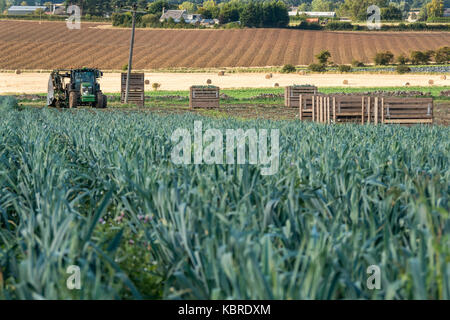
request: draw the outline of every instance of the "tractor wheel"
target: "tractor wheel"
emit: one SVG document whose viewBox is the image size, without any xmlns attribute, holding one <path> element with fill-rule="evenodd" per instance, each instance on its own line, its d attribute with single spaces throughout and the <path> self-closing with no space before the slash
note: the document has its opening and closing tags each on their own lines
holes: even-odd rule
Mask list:
<svg viewBox="0 0 450 320">
<path fill-rule="evenodd" d="M 105 95 L 103 95 L 103 104 L 102 108 L 106 108 L 107 106 L 107 96 Z"/>
<path fill-rule="evenodd" d="M 69 108 L 76 108 L 77 106 L 77 93 L 75 91 L 71 91 L 69 94 Z"/>
<path fill-rule="evenodd" d="M 97 101 L 95 105 L 93 105 L 97 108 L 105 108 L 106 106 L 106 96 L 101 93 L 103 92 L 98 92 L 97 95 Z"/>
</svg>

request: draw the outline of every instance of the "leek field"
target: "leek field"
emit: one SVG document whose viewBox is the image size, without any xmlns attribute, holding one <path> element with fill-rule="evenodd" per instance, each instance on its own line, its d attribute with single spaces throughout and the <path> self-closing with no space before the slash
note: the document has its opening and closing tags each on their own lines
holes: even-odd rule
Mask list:
<svg viewBox="0 0 450 320">
<path fill-rule="evenodd" d="M 215 119 L 192 114 L 164 115 L 124 111 L 57 110 L 45 108 L 20 108 L 12 97 L 0 97 L 0 299 L 450 299 L 450 231 L 449 208 L 450 180 L 450 128 L 439 126 L 389 126 L 327 125 L 295 121 Z M 193 129 L 193 120 L 203 120 L 203 128 L 280 129 L 280 166 L 277 175 L 262 176 L 258 165 L 175 165 L 171 160 L 171 134 L 177 127 Z M 381 272 L 379 289 L 369 289 L 367 267 L 377 265 Z M 73 290 L 67 287 L 69 266 L 79 266 L 81 287 Z"/>
</svg>

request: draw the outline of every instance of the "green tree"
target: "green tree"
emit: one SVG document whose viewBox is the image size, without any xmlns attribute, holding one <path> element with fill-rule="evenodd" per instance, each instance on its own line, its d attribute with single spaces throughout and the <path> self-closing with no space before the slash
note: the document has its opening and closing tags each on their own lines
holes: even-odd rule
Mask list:
<svg viewBox="0 0 450 320">
<path fill-rule="evenodd" d="M 190 13 L 196 12 L 197 8 L 196 4 L 188 1 L 185 1 L 179 5 L 179 9 L 184 10 L 185 10 Z"/>
<path fill-rule="evenodd" d="M 322 50 L 321 52 L 315 55 L 315 58 L 320 62 L 318 63 L 326 65 L 328 63 L 328 59 L 331 57 L 331 53 L 327 50 Z"/>
<path fill-rule="evenodd" d="M 434 53 L 433 51 L 429 50 L 429 51 L 422 52 L 424 51 L 411 51 L 411 59 L 410 59 L 412 64 L 428 64 L 432 57 Z"/>
<path fill-rule="evenodd" d="M 202 6 L 198 8 L 197 13 L 202 15 L 205 19 L 219 18 L 220 13 L 220 9 L 213 0 L 209 0 L 204 2 L 203 2 Z"/>
<path fill-rule="evenodd" d="M 450 47 L 446 46 L 444 47 L 442 47 L 436 50 L 435 55 L 435 59 L 436 63 L 445 64 L 450 62 Z"/>
<path fill-rule="evenodd" d="M 280 71 L 282 73 L 291 73 L 296 72 L 296 67 L 291 64 L 285 64 Z"/>
<path fill-rule="evenodd" d="M 426 4 L 427 18 L 429 18 L 442 17 L 443 15 L 444 8 L 444 4 L 442 0 L 432 0 L 430 3 Z"/>
<path fill-rule="evenodd" d="M 262 6 L 262 26 L 267 27 L 284 27 L 288 25 L 289 21 L 288 11 L 286 6 L 283 2 L 275 0 L 271 2 L 265 2 Z"/>
<path fill-rule="evenodd" d="M 161 15 L 162 13 L 162 9 L 165 8 L 165 10 L 172 9 L 173 9 L 173 5 L 169 4 L 169 2 L 165 0 L 158 0 L 149 4 L 148 3 L 147 9 L 148 13 L 153 14 L 157 14 Z"/>
<path fill-rule="evenodd" d="M 216 2 L 213 0 L 207 0 L 203 2 L 202 6 L 203 8 L 211 10 L 212 9 L 217 7 Z"/>
<path fill-rule="evenodd" d="M 112 12 L 115 5 L 119 4 L 118 0 L 109 1 L 103 0 L 66 0 L 64 2 L 66 6 L 72 5 L 76 5 L 80 7 L 82 15 L 101 16 L 108 12 Z M 128 3 L 120 3 L 126 5 Z"/>
<path fill-rule="evenodd" d="M 147 8 L 148 4 L 148 0 L 138 0 L 137 3 L 139 9 L 141 9 L 145 10 Z M 97 2 L 101 2 L 104 0 L 101 0 Z"/>
<path fill-rule="evenodd" d="M 324 11 L 328 12 L 334 10 L 334 6 L 332 2 L 327 0 L 312 0 L 311 5 L 311 10 L 314 11 Z"/>
<path fill-rule="evenodd" d="M 301 3 L 298 7 L 298 11 L 300 12 L 311 11 L 311 7 L 309 3 L 303 2 L 305 3 Z"/>
<path fill-rule="evenodd" d="M 209 18 L 218 18 L 220 13 L 220 9 L 219 8 L 214 0 L 206 0 L 208 1 L 204 1 L 202 7 L 206 12 L 209 12 Z"/>
<path fill-rule="evenodd" d="M 404 54 L 400 54 L 402 55 L 397 56 L 396 60 L 399 64 L 403 65 L 409 62 L 408 56 L 407 58 Z"/>
<path fill-rule="evenodd" d="M 357 21 L 365 21 L 367 18 L 367 8 L 372 5 L 376 5 L 381 8 L 388 6 L 388 0 L 346 0 L 339 8 L 339 14 L 342 15 L 349 16 L 352 20 Z"/>
<path fill-rule="evenodd" d="M 142 26 L 145 27 L 155 26 L 159 25 L 160 21 L 159 22 L 160 16 L 159 14 L 147 14 L 142 16 L 141 21 Z"/>
<path fill-rule="evenodd" d="M 7 7 L 6 0 L 0 0 L 0 12 L 3 12 Z"/>
<path fill-rule="evenodd" d="M 378 65 L 387 65 L 390 63 L 392 63 L 394 57 L 393 53 L 389 51 L 384 51 L 386 52 L 378 52 L 375 57 L 374 60 L 375 64 Z"/>
<path fill-rule="evenodd" d="M 221 7 L 219 17 L 219 21 L 221 24 L 230 23 L 228 22 L 238 21 L 240 16 L 240 3 L 236 1 L 230 1 L 232 2 L 224 3 Z"/>
<path fill-rule="evenodd" d="M 258 27 L 262 26 L 262 18 L 261 20 L 262 13 L 261 6 L 255 2 L 251 1 L 244 6 L 240 15 L 240 20 L 242 25 L 248 27 Z"/>
<path fill-rule="evenodd" d="M 390 3 L 389 6 L 386 7 L 381 9 L 381 19 L 384 20 L 401 20 L 403 16 L 402 12 L 397 6 L 392 3 Z"/>
</svg>

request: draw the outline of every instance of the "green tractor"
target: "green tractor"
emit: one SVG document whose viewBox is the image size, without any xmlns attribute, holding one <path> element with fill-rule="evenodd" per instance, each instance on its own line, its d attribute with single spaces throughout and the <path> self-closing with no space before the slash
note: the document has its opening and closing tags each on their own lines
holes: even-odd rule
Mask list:
<svg viewBox="0 0 450 320">
<path fill-rule="evenodd" d="M 65 70 L 61 69 L 55 70 L 51 73 L 48 84 L 47 105 L 60 108 L 75 108 L 78 106 L 91 106 L 95 108 L 106 108 L 107 104 L 107 99 L 100 89 L 100 85 L 97 81 L 103 74 L 99 69 L 83 68 L 81 69 L 75 69 Z"/>
</svg>

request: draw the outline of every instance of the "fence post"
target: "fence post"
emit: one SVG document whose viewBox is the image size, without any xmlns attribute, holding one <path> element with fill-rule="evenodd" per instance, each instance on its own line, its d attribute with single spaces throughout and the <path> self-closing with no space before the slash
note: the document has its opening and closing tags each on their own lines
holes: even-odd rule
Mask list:
<svg viewBox="0 0 450 320">
<path fill-rule="evenodd" d="M 284 94 L 285 106 L 288 107 L 289 107 L 289 96 L 288 98 L 289 91 L 289 87 L 285 87 L 285 96 Z"/>
<path fill-rule="evenodd" d="M 303 120 L 303 114 L 302 116 L 303 110 L 303 102 L 302 95 L 300 95 L 299 98 L 299 120 Z"/>
<path fill-rule="evenodd" d="M 362 118 L 361 123 L 364 124 L 365 108 L 365 98 L 363 95 L 362 100 L 361 104 L 362 102 L 361 116 Z"/>
<path fill-rule="evenodd" d="M 314 123 L 315 119 L 315 100 L 316 96 L 314 95 L 311 97 L 312 101 L 312 120 Z"/>
<path fill-rule="evenodd" d="M 379 98 L 377 97 L 375 97 L 375 101 L 374 104 L 375 102 L 374 109 L 375 107 L 374 114 L 374 121 L 377 126 L 378 124 L 378 114 L 379 110 L 378 106 Z"/>
<path fill-rule="evenodd" d="M 330 98 L 331 97 L 327 96 L 327 123 L 329 124 L 331 123 L 330 110 Z"/>
<path fill-rule="evenodd" d="M 432 99 L 430 104 L 431 106 L 431 124 L 435 123 L 434 122 L 433 109 L 433 101 Z"/>
<path fill-rule="evenodd" d="M 337 97 L 333 96 L 333 122 L 336 123 L 336 98 Z"/>
<path fill-rule="evenodd" d="M 320 124 L 322 122 L 323 114 L 323 97 L 320 97 L 319 95 L 319 120 Z"/>
</svg>

